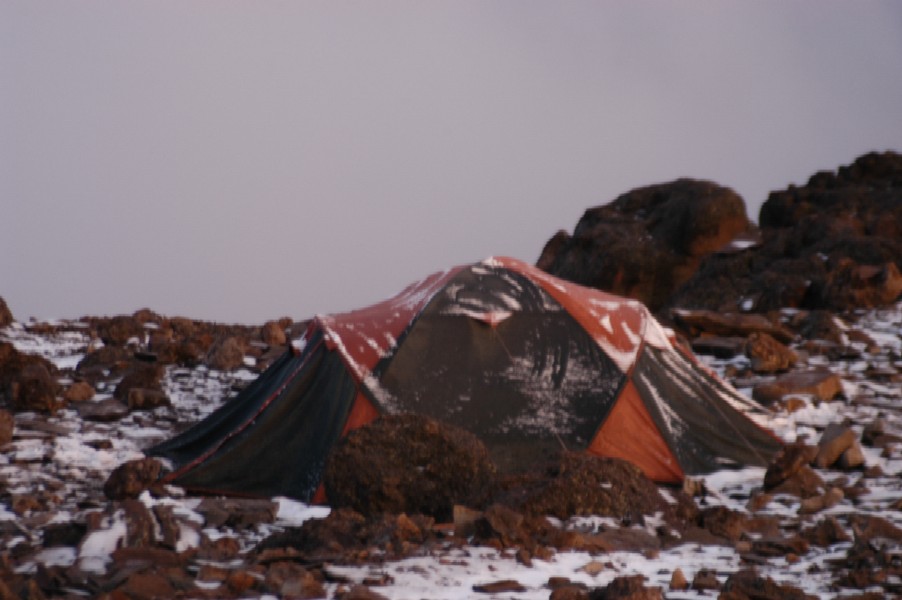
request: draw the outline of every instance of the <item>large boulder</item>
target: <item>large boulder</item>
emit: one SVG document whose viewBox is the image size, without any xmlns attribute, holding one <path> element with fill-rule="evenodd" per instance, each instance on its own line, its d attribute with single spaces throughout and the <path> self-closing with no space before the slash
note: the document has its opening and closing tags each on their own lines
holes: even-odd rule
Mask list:
<svg viewBox="0 0 902 600">
<path fill-rule="evenodd" d="M 786 190 L 772 192 L 760 210 L 761 243 L 738 253 L 711 255 L 673 297 L 673 306 L 727 311 L 740 309 L 761 312 L 787 307 L 838 310 L 886 305 L 896 301 L 902 292 L 902 156 L 892 152 L 867 154 L 835 172 L 820 172 L 811 177 L 805 186 L 789 186 Z"/>
<path fill-rule="evenodd" d="M 336 446 L 328 460 L 324 475 L 324 486 L 331 505 L 336 508 L 348 507 L 366 516 L 376 516 L 386 513 L 424 514 L 446 522 L 452 519 L 454 504 L 480 506 L 490 497 L 495 477 L 495 468 L 483 443 L 472 434 L 459 428 L 417 415 L 403 414 L 382 417 L 370 424 L 352 432 Z"/>
<path fill-rule="evenodd" d="M 60 387 L 56 379 L 57 368 L 43 357 L 19 352 L 10 342 L 0 342 L 0 398 L 4 398 L 13 411 L 35 411 L 47 413 L 53 413 L 65 403 L 59 396 Z"/>
<path fill-rule="evenodd" d="M 640 300 L 654 310 L 667 306 L 673 292 L 693 275 L 704 257 L 725 246 L 738 235 L 752 230 L 742 198 L 730 189 L 706 181 L 680 179 L 675 181 L 636 189 L 622 195 L 609 204 L 587 210 L 571 235 L 559 231 L 546 245 L 537 265 L 554 275 L 582 284 Z"/>
</svg>

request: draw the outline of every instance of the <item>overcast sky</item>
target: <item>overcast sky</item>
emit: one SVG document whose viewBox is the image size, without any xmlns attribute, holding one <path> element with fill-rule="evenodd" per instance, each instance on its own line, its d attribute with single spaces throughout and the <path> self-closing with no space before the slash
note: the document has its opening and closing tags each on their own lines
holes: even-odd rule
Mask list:
<svg viewBox="0 0 902 600">
<path fill-rule="evenodd" d="M 741 193 L 754 220 L 769 191 L 804 182 L 817 170 L 834 169 L 871 150 L 902 149 L 902 2 L 832 1 L 750 2 L 459 2 L 49 2 L 0 0 L 0 293 L 18 319 L 130 313 L 141 307 L 201 319 L 254 323 L 284 315 L 298 318 L 359 307 L 390 296 L 413 280 L 448 266 L 504 253 L 534 263 L 547 239 L 560 229 L 572 230 L 582 212 L 632 188 L 686 176 L 716 181 Z"/>
</svg>

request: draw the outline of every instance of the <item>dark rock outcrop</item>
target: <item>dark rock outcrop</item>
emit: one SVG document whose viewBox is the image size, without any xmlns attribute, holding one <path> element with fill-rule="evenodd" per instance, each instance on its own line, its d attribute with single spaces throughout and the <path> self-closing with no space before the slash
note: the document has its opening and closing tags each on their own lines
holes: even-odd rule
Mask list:
<svg viewBox="0 0 902 600">
<path fill-rule="evenodd" d="M 886 305 L 895 301 L 902 293 L 902 156 L 892 152 L 867 154 L 835 172 L 820 172 L 811 177 L 805 186 L 773 192 L 761 208 L 759 220 L 762 243 L 739 253 L 712 255 L 672 298 L 672 306 L 726 310 L 746 309 L 761 312 L 787 307 L 838 310 Z"/>
<path fill-rule="evenodd" d="M 635 189 L 604 205 L 587 210 L 571 235 L 561 230 L 547 242 L 536 265 L 552 274 L 588 286 L 641 300 L 655 312 L 674 307 L 706 309 L 722 312 L 765 312 L 786 307 L 837 310 L 893 304 L 902 294 L 902 155 L 892 152 L 867 154 L 835 172 L 818 172 L 803 186 L 772 192 L 760 210 L 759 229 L 749 222 L 742 199 L 733 191 L 710 182 L 686 179 Z"/>
<path fill-rule="evenodd" d="M 675 290 L 692 276 L 703 258 L 727 244 L 738 235 L 752 230 L 742 198 L 733 191 L 710 182 L 681 178 L 672 182 L 635 189 L 619 197 L 609 204 L 586 210 L 571 236 L 559 231 L 546 245 L 537 265 L 552 274 L 575 282 L 641 300 L 654 311 L 666 306 Z"/>
</svg>

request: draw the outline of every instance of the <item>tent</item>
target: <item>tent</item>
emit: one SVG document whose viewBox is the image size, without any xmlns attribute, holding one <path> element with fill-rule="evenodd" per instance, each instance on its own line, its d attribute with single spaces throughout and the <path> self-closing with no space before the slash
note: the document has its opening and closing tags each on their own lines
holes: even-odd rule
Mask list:
<svg viewBox="0 0 902 600">
<path fill-rule="evenodd" d="M 765 465 L 782 444 L 754 418 L 763 412 L 680 349 L 641 303 L 562 281 L 530 265 L 510 258 L 492 258 L 428 276 L 390 299 L 363 309 L 313 318 L 304 336 L 251 384 L 200 423 L 148 452 L 171 460 L 174 468 L 167 481 L 199 492 L 321 499 L 320 480 L 329 451 L 340 438 L 384 413 L 415 412 L 464 428 L 482 438 L 499 467 L 511 470 L 530 465 L 560 446 L 631 461 L 657 482 L 680 482 L 685 475 L 705 473 L 731 465 Z"/>
</svg>

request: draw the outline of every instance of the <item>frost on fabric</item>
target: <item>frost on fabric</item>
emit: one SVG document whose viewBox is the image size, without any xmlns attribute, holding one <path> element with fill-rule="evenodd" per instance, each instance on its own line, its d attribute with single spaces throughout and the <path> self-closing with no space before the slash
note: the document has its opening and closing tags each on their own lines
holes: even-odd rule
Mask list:
<svg viewBox="0 0 902 600">
<path fill-rule="evenodd" d="M 582 395 L 592 395 L 598 388 L 598 373 L 595 365 L 588 361 L 579 361 L 579 353 L 572 352 L 568 361 L 564 378 L 556 383 L 554 377 L 536 377 L 534 361 L 527 356 L 514 358 L 512 363 L 503 374 L 505 381 L 516 389 L 527 402 L 523 410 L 505 420 L 499 428 L 502 433 L 513 431 L 544 436 L 548 434 L 569 435 L 578 427 L 577 417 L 579 413 L 572 405 L 571 398 Z"/>
</svg>

